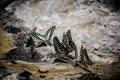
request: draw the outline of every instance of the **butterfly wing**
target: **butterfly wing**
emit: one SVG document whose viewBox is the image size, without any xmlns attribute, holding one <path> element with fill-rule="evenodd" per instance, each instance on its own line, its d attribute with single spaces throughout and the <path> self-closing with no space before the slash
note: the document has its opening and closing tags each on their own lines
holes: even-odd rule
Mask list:
<svg viewBox="0 0 120 80">
<path fill-rule="evenodd" d="M 77 60 L 78 57 L 77 48 L 75 44 L 72 40 L 71 31 L 69 29 L 66 33 L 66 42 L 69 47 L 70 50 L 71 48 L 72 52 L 74 49 L 75 53 L 75 57 Z"/>
<path fill-rule="evenodd" d="M 35 32 L 36 28 L 36 27 L 31 30 L 31 35 L 40 40 L 44 41 L 48 41 L 49 43 L 49 39 L 50 40 L 53 33 L 56 27 L 57 26 L 53 26 L 49 29 L 48 30 L 45 35 L 41 35 L 41 34 Z"/>
<path fill-rule="evenodd" d="M 83 46 L 82 44 L 80 51 L 80 58 L 82 62 L 84 59 L 83 50 Z"/>
<path fill-rule="evenodd" d="M 32 34 L 30 34 L 39 40 L 43 41 L 47 41 L 46 40 L 45 36 L 35 32 Z"/>
<path fill-rule="evenodd" d="M 69 52 L 72 52 L 72 50 L 70 46 L 68 45 L 65 33 L 63 33 L 62 44 L 66 47 Z"/>
<path fill-rule="evenodd" d="M 37 27 L 35 27 L 31 30 L 30 34 L 32 34 L 36 31 Z"/>
<path fill-rule="evenodd" d="M 81 58 L 81 62 L 82 62 L 92 65 L 90 64 L 94 64 L 93 63 L 90 59 L 87 53 L 86 49 L 83 48 L 83 46 L 81 46 L 80 54 Z"/>
<path fill-rule="evenodd" d="M 71 42 L 72 40 L 71 35 L 71 31 L 69 29 L 66 33 L 65 38 L 65 40 L 68 46 L 69 45 L 71 48 Z"/>
<path fill-rule="evenodd" d="M 65 45 L 65 32 L 63 33 L 62 44 Z"/>
<path fill-rule="evenodd" d="M 86 49 L 83 49 L 83 54 L 88 64 L 92 65 L 93 63 L 90 59 L 87 53 Z"/>
<path fill-rule="evenodd" d="M 71 46 L 71 49 L 74 49 L 72 50 L 76 49 L 76 45 L 75 44 L 72 40 L 71 31 L 69 29 L 66 33 L 66 42 L 69 46 L 70 48 Z"/>
<path fill-rule="evenodd" d="M 57 26 L 52 26 L 51 28 L 47 30 L 46 34 L 44 35 L 46 39 L 46 41 L 49 41 L 50 40 L 53 33 L 56 27 Z"/>
<path fill-rule="evenodd" d="M 33 36 L 38 39 L 43 41 L 46 40 L 44 36 L 40 34 L 35 32 L 37 28 L 38 27 L 35 27 L 31 30 L 30 35 L 31 36 Z"/>
<path fill-rule="evenodd" d="M 78 58 L 78 54 L 76 44 L 75 46 L 75 55 L 76 61 Z"/>
<path fill-rule="evenodd" d="M 59 41 L 57 37 L 55 37 L 54 36 L 53 41 L 54 48 L 57 54 L 63 54 L 67 55 L 69 52 Z"/>
<path fill-rule="evenodd" d="M 85 60 L 83 48 L 83 46 L 82 44 L 80 51 L 80 62 L 83 66 L 87 68 L 88 67 Z"/>
<path fill-rule="evenodd" d="M 66 34 L 69 38 L 70 41 L 72 41 L 71 30 L 68 30 L 66 33 Z"/>
</svg>

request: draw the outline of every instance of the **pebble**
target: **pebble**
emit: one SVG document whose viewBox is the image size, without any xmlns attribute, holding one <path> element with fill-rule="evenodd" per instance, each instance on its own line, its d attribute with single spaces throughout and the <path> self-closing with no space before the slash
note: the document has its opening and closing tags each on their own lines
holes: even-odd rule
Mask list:
<svg viewBox="0 0 120 80">
<path fill-rule="evenodd" d="M 49 71 L 45 66 L 41 66 L 38 71 L 41 73 L 48 73 Z"/>
<path fill-rule="evenodd" d="M 98 50 L 100 48 L 100 44 L 98 43 L 94 43 L 93 47 L 94 47 L 95 50 Z"/>
</svg>

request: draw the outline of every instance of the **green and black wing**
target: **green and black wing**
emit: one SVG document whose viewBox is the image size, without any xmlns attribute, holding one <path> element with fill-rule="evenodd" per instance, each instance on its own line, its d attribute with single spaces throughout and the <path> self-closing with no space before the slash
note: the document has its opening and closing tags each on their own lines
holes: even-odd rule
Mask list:
<svg viewBox="0 0 120 80">
<path fill-rule="evenodd" d="M 78 57 L 77 48 L 75 44 L 72 39 L 71 32 L 69 29 L 66 33 L 66 35 L 64 32 L 63 37 L 63 41 L 62 42 L 68 50 L 70 52 L 75 51 L 75 56 L 76 60 Z"/>
<path fill-rule="evenodd" d="M 46 39 L 46 41 L 50 41 L 52 35 L 56 27 L 57 26 L 53 26 L 49 29 L 48 30 L 44 36 Z"/>
<path fill-rule="evenodd" d="M 73 49 L 77 48 L 76 47 L 75 44 L 72 39 L 71 32 L 69 29 L 66 33 L 66 42 L 69 46 L 70 47 Z"/>
<path fill-rule="evenodd" d="M 54 50 L 55 48 L 56 54 L 65 54 L 65 55 L 69 54 L 69 52 L 64 46 L 62 43 L 60 43 L 59 39 L 56 37 L 54 37 L 53 40 Z"/>
<path fill-rule="evenodd" d="M 35 28 L 31 31 L 31 35 L 38 39 L 39 40 L 46 42 L 50 42 L 51 37 L 56 27 L 57 26 L 51 26 L 53 27 L 49 28 L 45 34 L 46 35 L 42 35 L 40 34 L 35 32 L 36 28 Z"/>
</svg>

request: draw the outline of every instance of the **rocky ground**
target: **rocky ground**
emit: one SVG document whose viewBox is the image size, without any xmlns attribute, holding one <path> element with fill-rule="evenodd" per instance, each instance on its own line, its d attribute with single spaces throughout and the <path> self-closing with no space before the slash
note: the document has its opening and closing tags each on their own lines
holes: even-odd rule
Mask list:
<svg viewBox="0 0 120 80">
<path fill-rule="evenodd" d="M 115 7 L 115 2 L 112 6 L 111 4 L 112 2 L 109 3 L 105 0 L 97 0 L 99 1 L 93 0 L 28 0 L 30 1 L 24 0 L 19 0 L 11 3 L 6 7 L 4 13 L 1 14 L 0 29 L 0 56 L 1 60 L 0 61 L 0 78 L 3 80 L 118 80 L 120 73 L 120 23 L 119 6 Z M 55 62 L 55 51 L 53 45 L 45 45 L 47 44 L 42 43 L 38 39 L 34 38 L 35 42 L 35 54 L 33 59 L 31 59 L 32 54 L 29 47 L 26 46 L 30 31 L 35 27 L 37 27 L 37 32 L 41 34 L 45 34 L 46 31 L 53 25 L 57 26 L 54 32 L 50 41 L 53 44 L 53 37 L 56 36 L 62 41 L 62 37 L 64 32 L 70 29 L 72 33 L 72 37 L 77 47 L 78 53 L 80 52 L 81 45 L 83 45 L 87 50 L 88 54 L 90 58 L 93 62 L 95 64 L 91 65 L 88 65 L 88 69 L 92 71 L 95 74 L 90 74 L 83 70 L 68 63 L 59 62 Z"/>
</svg>

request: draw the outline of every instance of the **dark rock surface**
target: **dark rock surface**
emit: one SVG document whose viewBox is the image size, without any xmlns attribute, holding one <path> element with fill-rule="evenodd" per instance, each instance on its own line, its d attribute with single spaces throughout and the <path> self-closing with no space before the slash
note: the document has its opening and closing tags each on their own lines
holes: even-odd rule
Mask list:
<svg viewBox="0 0 120 80">
<path fill-rule="evenodd" d="M 97 0 L 100 2 L 107 5 L 108 7 L 112 8 L 113 12 L 114 11 L 120 10 L 120 0 Z"/>
<path fill-rule="evenodd" d="M 76 80 L 101 80 L 97 75 L 93 74 L 85 74 L 83 75 L 79 78 Z"/>
<path fill-rule="evenodd" d="M 34 80 L 33 76 L 32 75 L 32 74 L 27 71 L 25 71 L 21 69 L 12 69 L 0 66 L 0 80 L 10 80 L 8 79 L 15 80 Z"/>
</svg>

